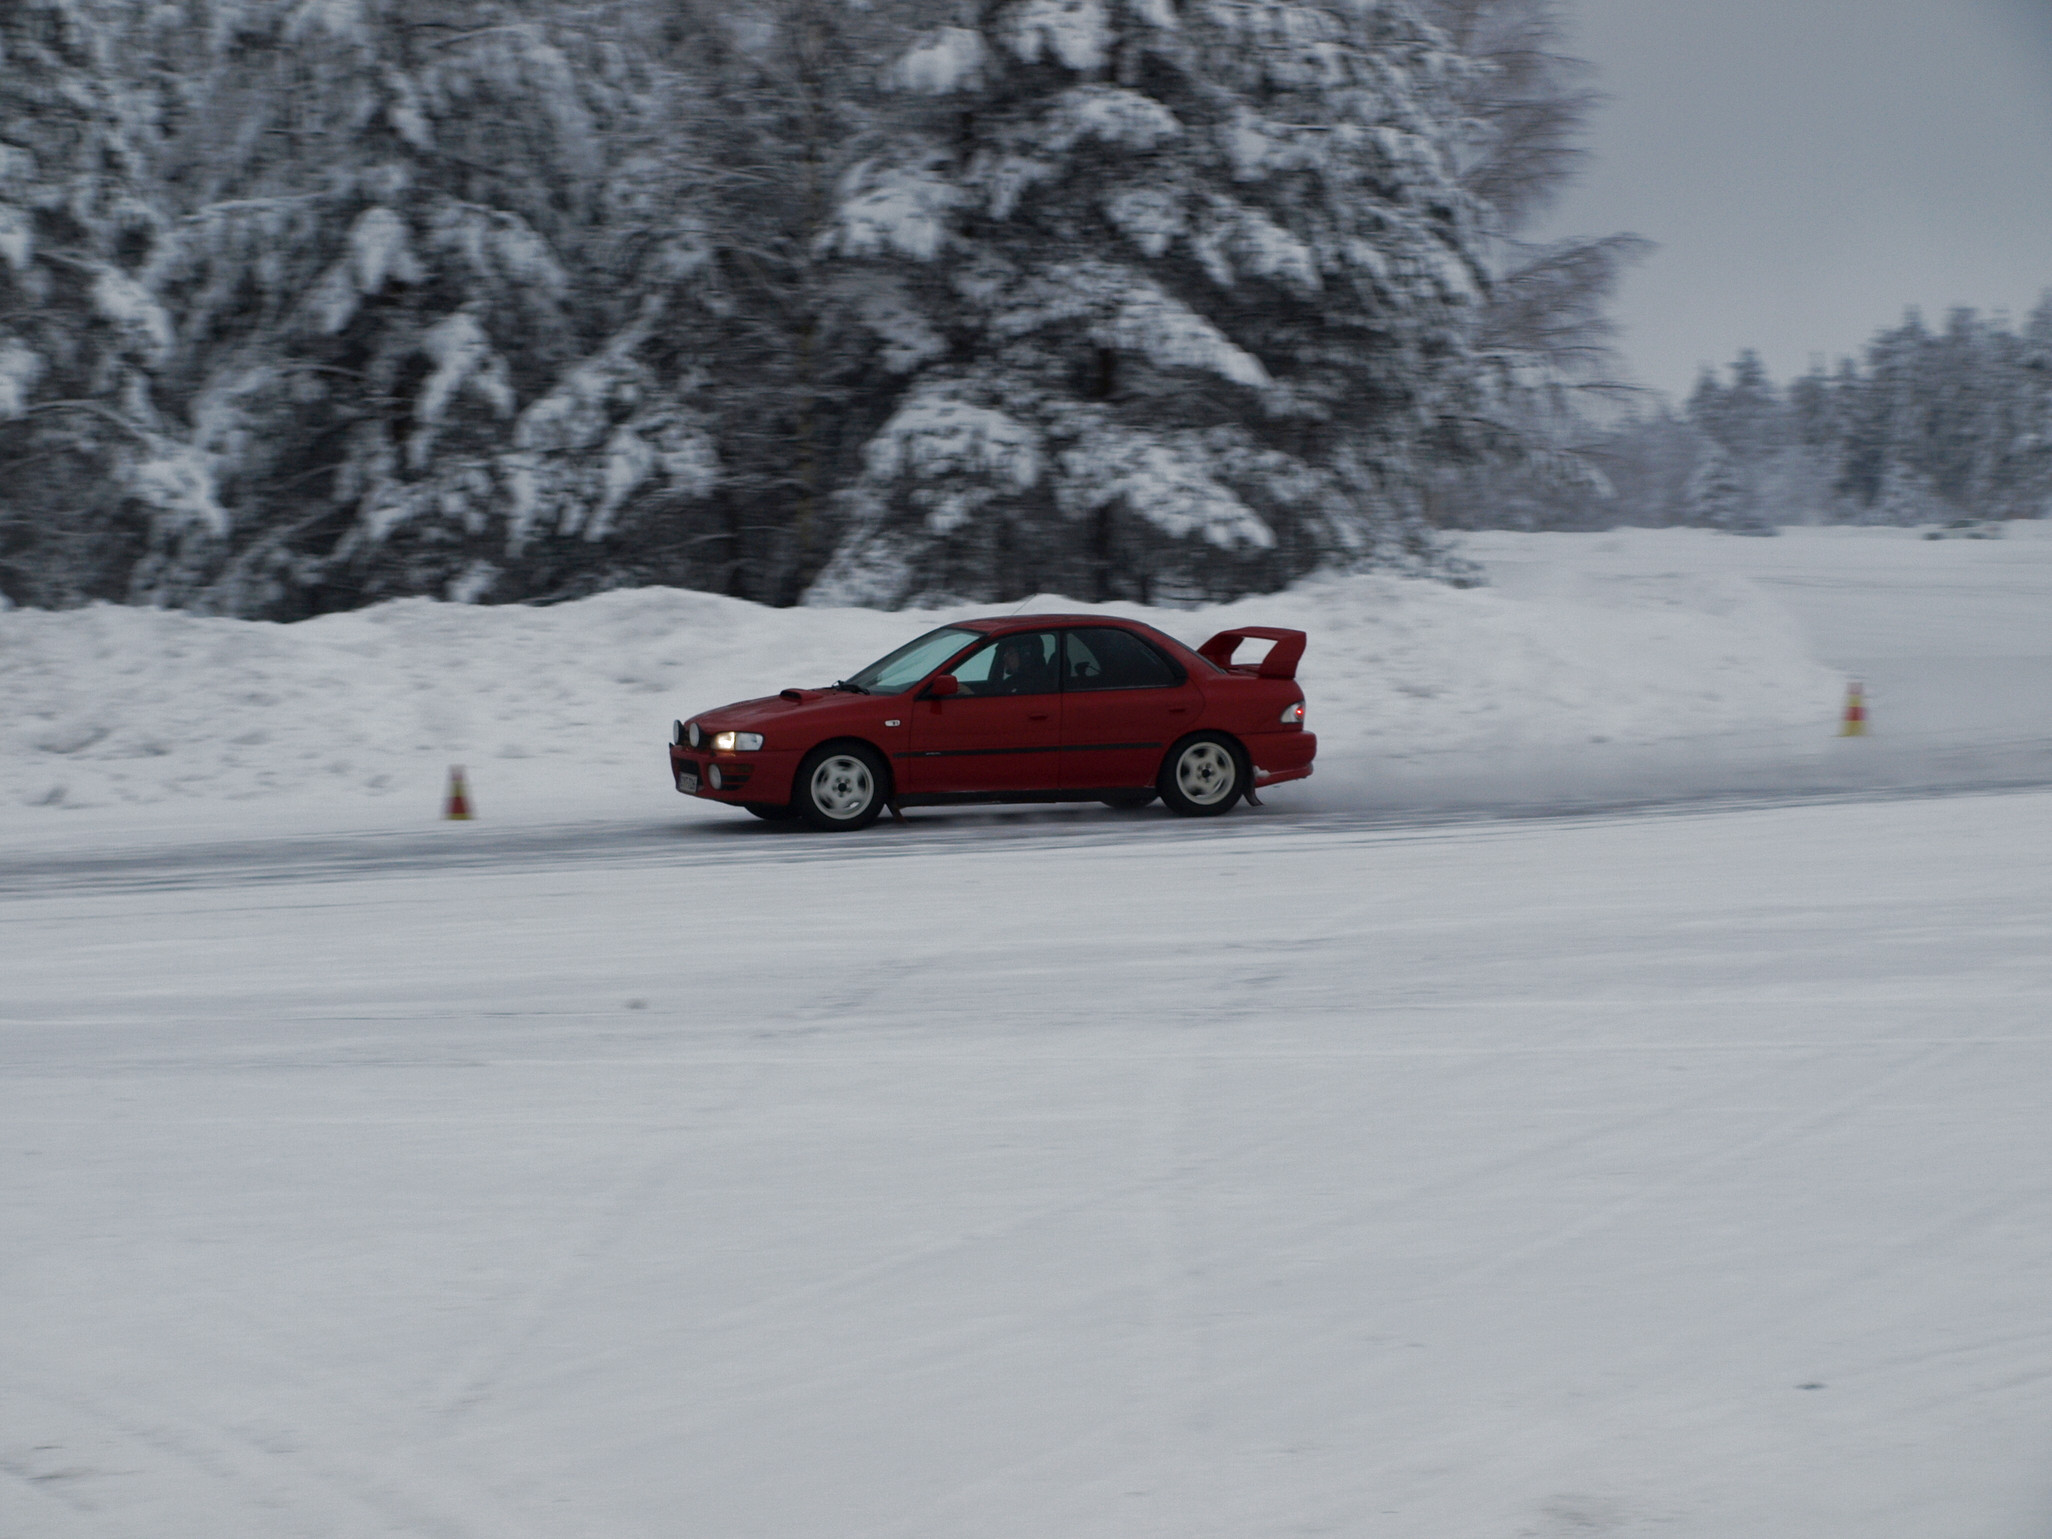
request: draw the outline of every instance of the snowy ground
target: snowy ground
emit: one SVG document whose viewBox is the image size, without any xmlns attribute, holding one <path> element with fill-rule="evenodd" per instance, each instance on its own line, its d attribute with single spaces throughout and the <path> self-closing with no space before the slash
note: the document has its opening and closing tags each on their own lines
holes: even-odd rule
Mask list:
<svg viewBox="0 0 2052 1539">
<path fill-rule="evenodd" d="M 1733 768 L 1733 786 L 1904 786 L 2052 782 L 2052 524 L 2009 524 L 2007 539 L 1927 541 L 1915 530 L 1792 528 L 1776 539 L 1717 538 L 1694 531 L 1629 531 L 1583 536 L 1477 535 L 1470 543 L 1504 596 L 1542 602 L 1552 595 L 1652 592 L 1687 578 L 1745 583 L 1795 619 L 1814 655 L 1845 676 L 1865 681 L 1874 736 L 1864 743 L 1826 745 L 1777 729 L 1721 737 L 1715 724 L 1695 731 L 1713 758 Z"/>
<path fill-rule="evenodd" d="M 0 1532 L 12 1536 L 537 1535 L 1588 1535 L 2024 1539 L 2052 1522 L 2052 1181 L 2052 795 L 2031 794 L 1374 832 L 1254 822 L 1078 842 L 1064 826 L 982 843 L 887 828 L 867 844 L 681 831 L 661 863 L 548 861 L 337 879 L 78 881 L 0 906 L 10 960 L 0 1033 Z"/>
<path fill-rule="evenodd" d="M 281 631 L 149 616 L 0 616 L 0 669 L 37 695 L 0 754 L 0 1291 L 0 1539 L 330 1536 L 1394 1535 L 2033 1539 L 2052 1527 L 2052 1130 L 2052 791 L 1985 788 L 2052 776 L 2052 544 L 2036 529 L 1989 546 L 1830 530 L 1751 542 L 1680 533 L 1478 539 L 1498 586 L 1479 596 L 1316 590 L 1262 604 L 1318 623 L 1311 653 L 1383 673 L 1310 679 L 1330 760 L 1300 798 L 1203 825 L 1091 809 L 949 813 L 828 840 L 643 795 L 680 679 L 727 698 L 752 656 L 706 661 L 675 595 L 625 595 L 560 612 L 395 608 Z M 797 640 L 737 605 L 715 617 L 813 672 L 889 646 L 905 617 L 838 616 Z M 484 823 L 427 823 L 443 756 L 539 718 L 526 758 L 480 759 Z M 1738 791 L 1751 798 L 1591 816 L 1502 816 L 1509 805 Z M 1876 738 L 1830 738 L 1837 683 L 1855 669 L 1873 684 Z M 309 709 L 352 738 L 347 772 L 307 759 Z M 1700 663 L 1666 716 L 1645 693 L 1678 655 Z M 163 753 L 118 755 L 133 708 L 158 719 Z M 104 733 L 66 753 L 29 741 L 61 720 Z M 573 826 L 537 763 L 590 791 Z M 49 806 L 21 793 L 54 763 L 71 790 Z M 1972 793 L 1904 798 L 1874 787 L 1949 784 Z M 496 663 L 438 676 L 483 638 Z M 667 624 L 676 653 L 630 647 Z"/>
</svg>

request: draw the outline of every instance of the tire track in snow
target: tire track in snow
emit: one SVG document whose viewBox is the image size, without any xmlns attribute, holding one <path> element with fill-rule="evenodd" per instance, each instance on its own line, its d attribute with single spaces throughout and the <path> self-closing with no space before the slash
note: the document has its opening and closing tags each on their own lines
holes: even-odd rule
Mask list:
<svg viewBox="0 0 2052 1539">
<path fill-rule="evenodd" d="M 1448 1277 L 1448 1283 L 1465 1284 L 1504 1272 L 1598 1232 L 1643 1209 L 1676 1188 L 1695 1183 L 1696 1178 L 1748 1158 L 1797 1142 L 1840 1123 L 1869 1103 L 1878 1092 L 1965 1052 L 1947 1043 L 1914 1054 L 1905 1061 L 1882 1067 L 1859 1087 L 1777 1127 L 1670 1169 L 1660 1177 L 1549 1233 Z"/>
<path fill-rule="evenodd" d="M 380 1455 L 338 1459 L 317 1430 L 285 1439 L 258 1434 L 140 1394 L 89 1394 L 16 1379 L 9 1384 L 16 1417 L 51 1416 L 53 1421 L 88 1424 L 130 1456 L 179 1469 L 202 1484 L 207 1526 L 194 1539 L 233 1534 L 268 1535 L 283 1532 L 286 1522 L 311 1532 L 420 1535 L 432 1539 L 528 1539 L 539 1532 L 520 1514 L 472 1480 L 457 1481 L 446 1468 L 422 1471 L 419 1455 L 394 1440 Z M 85 1500 L 72 1504 L 94 1515 L 93 1535 L 134 1534 L 140 1539 L 164 1539 L 166 1532 L 145 1507 L 132 1522 L 118 1502 Z M 361 1437 L 363 1428 L 390 1429 L 391 1412 L 351 1403 L 357 1434 L 338 1446 L 366 1451 L 376 1440 Z M 294 1384 L 295 1362 L 281 1362 L 279 1384 Z M 150 1484 L 152 1503 L 163 1502 L 161 1477 Z M 88 1472 L 141 1476 L 146 1470 Z"/>
<path fill-rule="evenodd" d="M 653 1196 L 676 1178 L 690 1129 L 670 1132 L 653 1152 L 641 1157 L 602 1199 L 584 1205 L 592 1215 L 577 1243 L 564 1246 L 556 1262 L 502 1311 L 490 1332 L 470 1349 L 445 1377 L 431 1399 L 439 1419 L 453 1425 L 478 1406 L 521 1356 L 544 1333 L 580 1283 L 594 1271 L 635 1220 L 650 1211 Z M 729 1099 L 737 1104 L 747 1101 L 746 1087 L 760 1080 L 760 1066 L 743 1063 L 747 1071 Z"/>
<path fill-rule="evenodd" d="M 1501 1276 L 1613 1224 L 1705 1172 L 1802 1140 L 1843 1121 L 1899 1080 L 1920 1074 L 1969 1049 L 1946 1041 L 1879 1068 L 1857 1086 L 1811 1114 L 1678 1167 L 1657 1182 L 1531 1242 L 1450 1273 L 1435 1282 L 1435 1292 L 1464 1290 L 1490 1278 Z M 1358 1519 L 1359 1491 L 1387 1484 L 1406 1470 L 1405 1458 L 1370 1459 L 1351 1468 L 1344 1489 L 1334 1489 L 1321 1507 L 1313 1490 L 1299 1491 L 1304 1503 L 1293 1522 L 1307 1531 L 1339 1531 Z M 1502 1456 L 1495 1429 L 1466 1433 L 1451 1428 L 1435 1446 L 1435 1462 L 1449 1468 L 1483 1468 Z M 1299 1345 L 1338 1339 L 1357 1323 L 1349 1318 L 1307 1325 L 1295 1338 Z M 1363 1366 L 1355 1382 L 1359 1390 L 1387 1381 L 1403 1366 L 1394 1354 Z M 1839 1277 L 1820 1281 L 1812 1290 L 1817 1308 L 1828 1308 L 1842 1286 L 1868 1269 L 1855 1266 Z M 1235 1388 L 1257 1381 L 1262 1369 L 1207 1380 L 1210 1397 L 1230 1399 Z M 1903 1254 L 1969 1220 L 1965 1215 L 1930 1226 L 1930 1234 L 1905 1237 L 1899 1248 Z M 1691 1100 L 1699 1104 L 1735 1098 L 1738 1092 L 1728 1084 Z M 1604 1135 L 1556 1140 L 1548 1152 L 1563 1154 Z M 1670 1114 L 1666 1110 L 1609 1124 L 1612 1129 L 1659 1120 Z M 1487 1167 L 1495 1174 L 1525 1167 L 1528 1160 L 1515 1156 Z M 1784 1076 L 1787 1066 L 1781 1063 L 1747 1079 L 1747 1085 Z M 1326 1268 L 1339 1263 L 1327 1253 L 1315 1265 Z M 1377 1208 L 1405 1205 L 1413 1198 L 1377 1203 Z M 2022 1381 L 2035 1382 L 2049 1375 L 2032 1371 Z M 1544 1182 L 1549 1165 L 1538 1172 Z"/>
<path fill-rule="evenodd" d="M 1570 1153 L 1624 1133 L 1670 1119 L 1682 1108 L 1704 1110 L 1785 1078 L 1789 1067 L 1786 1060 L 1767 1064 L 1738 1082 L 1724 1081 L 1684 1100 L 1628 1116 L 1606 1119 L 1602 1125 L 1556 1139 L 1544 1146 L 1550 1169 Z M 1879 1070 L 1854 1091 L 1813 1117 L 1747 1141 L 1744 1146 L 1694 1162 L 1685 1171 L 1700 1171 L 1800 1138 L 1832 1123 L 1898 1079 L 1921 1070 L 1956 1050 L 1947 1042 Z M 1354 1465 L 1343 1488 L 1324 1497 L 1303 1489 L 1291 1523 L 1308 1531 L 1342 1529 L 1359 1519 L 1359 1490 L 1382 1484 L 1406 1468 L 1403 1458 Z M 1317 1229 L 1360 1229 L 1367 1214 L 1441 1200 L 1485 1178 L 1529 1170 L 1535 1151 L 1528 1149 L 1356 1209 L 1349 1218 L 1321 1221 Z M 1464 1269 L 1438 1282 L 1439 1289 L 1457 1288 L 1500 1274 L 1652 1201 L 1653 1194 L 1640 1194 L 1519 1249 Z M 1109 1412 L 1072 1436 L 994 1471 L 976 1488 L 984 1494 L 1023 1474 L 1056 1470 L 1070 1462 L 1078 1450 L 1092 1448 L 1125 1424 L 1124 1412 Z M 1230 1400 L 1235 1389 L 1257 1382 L 1267 1369 L 1255 1368 L 1238 1373 L 1206 1377 L 1206 1398 Z M 1471 1450 L 1441 1449 L 1446 1463 L 1457 1466 L 1467 1456 L 1482 1464 L 1497 1454 L 1494 1431 L 1473 1433 Z M 1349 1318 L 1309 1325 L 1295 1338 L 1299 1344 L 1335 1340 L 1356 1328 L 1359 1321 Z M 1406 1366 L 1396 1354 L 1386 1354 L 1364 1370 L 1360 1387 L 1386 1380 Z M 976 1492 L 963 1492 L 960 1501 L 937 1505 L 941 1516 L 972 1500 Z M 1322 1253 L 1312 1267 L 1323 1270 L 1337 1264 L 1331 1253 Z M 1163 1404 L 1152 1409 L 1158 1417 L 1174 1416 L 1176 1409 Z M 1804 1055 L 1812 1065 L 1830 1058 L 1829 1052 Z M 1678 1172 L 1660 1184 L 1670 1190 L 1686 1172 Z"/>
</svg>

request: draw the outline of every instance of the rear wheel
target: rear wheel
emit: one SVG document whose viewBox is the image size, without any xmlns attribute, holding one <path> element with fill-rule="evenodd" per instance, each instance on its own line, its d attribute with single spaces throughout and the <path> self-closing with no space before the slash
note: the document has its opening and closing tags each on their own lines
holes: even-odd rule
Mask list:
<svg viewBox="0 0 2052 1539">
<path fill-rule="evenodd" d="M 1200 733 L 1176 743 L 1166 757 L 1156 785 L 1163 801 L 1175 813 L 1185 816 L 1216 816 L 1227 812 L 1240 798 L 1251 779 L 1240 747 L 1219 733 Z"/>
<path fill-rule="evenodd" d="M 756 817 L 768 821 L 786 821 L 796 819 L 800 815 L 797 809 L 787 804 L 743 803 L 744 809 Z"/>
<path fill-rule="evenodd" d="M 875 752 L 860 744 L 829 744 L 808 754 L 799 769 L 794 799 L 798 814 L 812 827 L 823 831 L 850 831 L 866 827 L 874 822 L 886 804 L 887 771 Z"/>
</svg>

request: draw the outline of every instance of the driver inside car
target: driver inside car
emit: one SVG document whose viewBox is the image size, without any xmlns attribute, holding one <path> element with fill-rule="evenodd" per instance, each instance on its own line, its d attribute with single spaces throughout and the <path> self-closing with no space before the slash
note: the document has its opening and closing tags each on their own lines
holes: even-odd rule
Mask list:
<svg viewBox="0 0 2052 1539">
<path fill-rule="evenodd" d="M 997 661 L 992 677 L 992 693 L 1016 695 L 1050 692 L 1055 688 L 1053 674 L 1044 653 L 1042 637 L 1038 634 L 1026 634 L 1005 639 L 999 646 Z"/>
</svg>

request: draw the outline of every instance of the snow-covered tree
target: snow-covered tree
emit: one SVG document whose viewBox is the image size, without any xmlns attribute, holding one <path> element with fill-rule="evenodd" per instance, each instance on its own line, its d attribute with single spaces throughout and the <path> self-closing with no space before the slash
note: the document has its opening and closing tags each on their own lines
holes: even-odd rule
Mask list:
<svg viewBox="0 0 2052 1539">
<path fill-rule="evenodd" d="M 2017 342 L 2015 380 L 2017 401 L 2009 510 L 2014 517 L 2052 517 L 2052 291 L 2048 291 L 2033 309 Z"/>
<path fill-rule="evenodd" d="M 1731 533 L 1752 534 L 1774 534 L 1775 526 L 1765 517 L 1755 488 L 1730 453 L 1714 439 L 1705 439 L 1687 488 L 1687 503 L 1693 523 Z"/>
<path fill-rule="evenodd" d="M 678 530 L 668 569 L 673 579 L 779 604 L 794 601 L 830 551 L 833 492 L 859 469 L 859 447 L 889 409 L 899 384 L 874 322 L 907 306 L 892 279 L 835 261 L 825 241 L 837 210 L 837 189 L 880 105 L 877 66 L 900 29 L 893 0 L 763 0 L 744 6 L 724 0 L 665 0 L 649 6 L 648 47 L 668 84 L 652 154 L 672 202 L 697 210 L 704 260 L 671 286 L 673 323 L 657 341 L 670 369 L 697 377 L 722 468 L 713 493 Z"/>
<path fill-rule="evenodd" d="M 1722 384 L 1707 370 L 1700 377 L 1687 405 L 1691 422 L 1701 432 L 1719 444 L 1742 467 L 1759 465 L 1784 444 L 1786 437 L 1782 400 L 1757 352 L 1745 348 L 1730 367 L 1730 383 Z"/>
<path fill-rule="evenodd" d="M 543 0 L 186 0 L 188 102 L 166 171 L 184 215 L 154 274 L 180 321 L 182 394 L 237 520 L 237 555 L 211 597 L 234 612 L 292 613 L 402 592 L 507 598 L 571 591 L 601 580 L 631 524 L 710 489 L 715 455 L 683 381 L 652 369 L 641 355 L 663 323 L 662 297 L 602 281 L 625 232 L 641 239 L 635 262 L 684 268 L 700 258 L 676 218 L 636 208 L 638 162 L 613 159 L 611 135 L 631 127 L 641 82 L 623 51 L 570 23 L 587 19 Z"/>
<path fill-rule="evenodd" d="M 1718 446 L 1728 462 L 1728 473 L 1743 481 L 1756 516 L 1774 525 L 1825 521 L 1835 516 L 1834 472 L 1827 440 L 1835 409 L 1819 373 L 1797 382 L 1786 395 L 1776 388 L 1757 352 L 1746 348 L 1730 367 L 1728 384 L 1706 371 L 1699 379 L 1687 405 L 1689 422 L 1701 436 Z M 1706 470 L 1714 478 L 1725 470 Z"/>
<path fill-rule="evenodd" d="M 1471 346 L 1478 384 L 1468 413 L 1444 420 L 1433 444 L 1432 504 L 1434 520 L 1455 526 L 1587 527 L 1616 517 L 1609 428 L 1629 412 L 1633 391 L 1619 382 L 1607 307 L 1625 269 L 1652 248 L 1630 234 L 1534 241 L 1526 233 L 1574 176 L 1585 156 L 1582 133 L 1597 102 L 1589 65 L 1562 52 L 1560 10 L 1553 0 L 1423 0 L 1421 9 L 1471 65 L 1452 77 L 1452 95 L 1463 122 L 1456 153 L 1458 181 L 1480 207 L 1487 236 L 1482 249 L 1489 280 Z"/>
<path fill-rule="evenodd" d="M 146 84 L 127 73 L 122 9 L 78 0 L 14 0 L 0 8 L 0 585 L 21 601 L 51 604 L 161 596 L 223 527 L 207 463 L 157 411 L 150 384 L 174 346 L 173 323 L 142 280 L 164 226 L 152 196 L 149 159 L 156 114 Z"/>
<path fill-rule="evenodd" d="M 1333 558 L 1427 571 L 1443 559 L 1420 513 L 1422 448 L 1436 427 L 1466 413 L 1474 372 L 1468 344 L 1482 292 L 1479 210 L 1457 179 L 1455 83 L 1466 64 L 1403 3 L 1316 5 L 1290 0 L 1001 0 L 926 29 L 890 70 L 903 102 L 894 131 L 845 175 L 830 250 L 877 277 L 884 297 L 865 318 L 909 382 L 894 413 L 867 446 L 846 535 L 812 600 L 896 604 L 953 596 L 1001 598 L 1045 587 L 1096 597 L 1190 598 L 1273 586 Z"/>
</svg>

